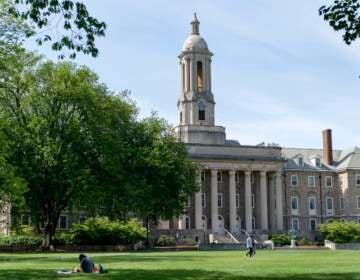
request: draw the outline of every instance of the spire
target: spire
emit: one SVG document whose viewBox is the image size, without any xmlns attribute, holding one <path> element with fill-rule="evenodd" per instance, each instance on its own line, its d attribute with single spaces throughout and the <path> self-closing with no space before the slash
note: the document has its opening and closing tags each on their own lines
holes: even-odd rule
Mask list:
<svg viewBox="0 0 360 280">
<path fill-rule="evenodd" d="M 199 35 L 199 27 L 200 23 L 197 18 L 196 13 L 194 13 L 194 17 L 191 23 L 192 27 L 192 33 L 190 34 L 195 35 Z"/>
</svg>

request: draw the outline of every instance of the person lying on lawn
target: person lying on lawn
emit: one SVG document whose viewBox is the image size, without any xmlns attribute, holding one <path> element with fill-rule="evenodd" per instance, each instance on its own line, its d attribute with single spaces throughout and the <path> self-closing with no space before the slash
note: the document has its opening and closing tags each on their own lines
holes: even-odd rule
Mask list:
<svg viewBox="0 0 360 280">
<path fill-rule="evenodd" d="M 74 268 L 74 272 L 94 273 L 102 273 L 104 272 L 103 268 L 100 263 L 98 267 L 97 268 L 94 264 L 92 258 L 85 255 L 85 254 L 81 254 L 79 255 L 80 267 L 78 268 Z"/>
</svg>

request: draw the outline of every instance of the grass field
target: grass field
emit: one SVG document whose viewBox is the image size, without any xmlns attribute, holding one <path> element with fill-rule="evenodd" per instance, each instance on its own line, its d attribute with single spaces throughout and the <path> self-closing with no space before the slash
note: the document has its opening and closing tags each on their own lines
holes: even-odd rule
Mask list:
<svg viewBox="0 0 360 280">
<path fill-rule="evenodd" d="M 304 279 L 324 279 L 328 280 L 339 279 L 360 279 L 360 251 L 258 251 L 256 256 L 252 259 L 244 257 L 244 252 L 180 252 L 158 253 L 97 253 L 91 254 L 96 264 L 101 263 L 109 270 L 107 274 L 93 275 L 84 274 L 68 275 L 59 275 L 55 274 L 55 269 L 68 269 L 77 265 L 77 254 L 70 253 L 28 254 L 0 254 L 0 279 L 99 279 L 110 279 L 139 280 L 144 279 L 193 280 L 236 280 L 247 280 L 261 279 L 265 280 L 278 279 L 291 279 L 295 280 Z"/>
</svg>

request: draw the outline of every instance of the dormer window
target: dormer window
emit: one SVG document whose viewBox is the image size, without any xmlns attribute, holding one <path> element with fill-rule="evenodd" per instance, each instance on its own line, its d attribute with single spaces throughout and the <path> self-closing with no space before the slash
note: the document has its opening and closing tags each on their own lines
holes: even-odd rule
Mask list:
<svg viewBox="0 0 360 280">
<path fill-rule="evenodd" d="M 298 157 L 298 163 L 299 167 L 303 167 L 303 157 L 299 156 L 301 157 Z"/>
<path fill-rule="evenodd" d="M 310 157 L 310 160 L 311 164 L 315 167 L 321 167 L 321 161 L 319 156 L 318 155 Z"/>
</svg>

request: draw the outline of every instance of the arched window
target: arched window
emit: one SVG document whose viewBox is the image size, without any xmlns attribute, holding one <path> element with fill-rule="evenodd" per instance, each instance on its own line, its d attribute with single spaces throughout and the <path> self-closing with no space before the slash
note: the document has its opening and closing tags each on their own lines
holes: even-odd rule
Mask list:
<svg viewBox="0 0 360 280">
<path fill-rule="evenodd" d="M 180 123 L 182 123 L 182 110 L 180 113 Z"/>
<path fill-rule="evenodd" d="M 203 89 L 203 69 L 202 62 L 198 61 L 197 64 L 197 89 L 198 91 L 202 91 Z"/>
</svg>

